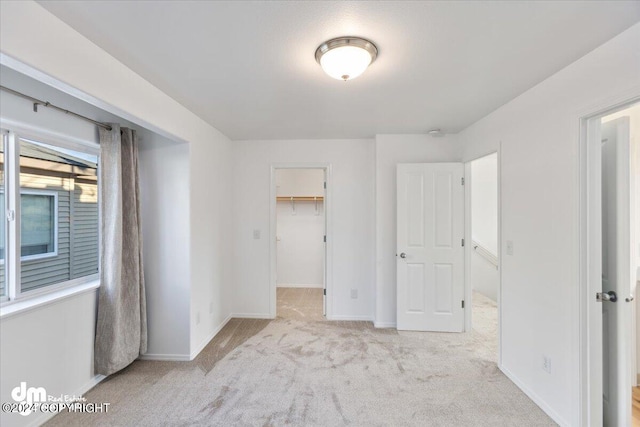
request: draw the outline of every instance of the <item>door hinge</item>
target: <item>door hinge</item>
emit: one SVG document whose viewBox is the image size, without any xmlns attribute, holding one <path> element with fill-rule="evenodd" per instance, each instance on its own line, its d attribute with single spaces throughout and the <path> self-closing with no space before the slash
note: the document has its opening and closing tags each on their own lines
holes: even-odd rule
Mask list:
<svg viewBox="0 0 640 427">
<path fill-rule="evenodd" d="M 327 183 L 325 182 L 323 184 L 325 190 L 327 187 Z"/>
<path fill-rule="evenodd" d="M 465 302 L 463 299 L 461 302 L 461 307 L 464 308 L 465 308 Z"/>
<path fill-rule="evenodd" d="M 463 176 L 461 179 L 461 185 L 463 185 L 464 187 L 465 183 L 465 179 Z"/>
<path fill-rule="evenodd" d="M 327 236 L 325 234 L 323 237 L 323 240 L 326 244 L 327 240 Z"/>
<path fill-rule="evenodd" d="M 465 238 L 461 239 L 461 246 L 464 247 L 465 245 L 465 239 L 463 239 Z"/>
<path fill-rule="evenodd" d="M 326 296 L 326 288 L 324 288 L 323 291 L 323 295 Z"/>
</svg>

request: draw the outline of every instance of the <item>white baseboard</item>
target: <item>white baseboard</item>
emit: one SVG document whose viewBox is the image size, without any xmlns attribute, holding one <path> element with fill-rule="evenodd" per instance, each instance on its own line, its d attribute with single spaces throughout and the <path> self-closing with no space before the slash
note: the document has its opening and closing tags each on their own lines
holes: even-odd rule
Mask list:
<svg viewBox="0 0 640 427">
<path fill-rule="evenodd" d="M 555 422 L 560 426 L 564 427 L 565 426 L 569 427 L 570 423 L 565 420 L 554 410 L 541 398 L 528 387 L 517 378 L 516 376 L 503 366 L 499 366 L 499 369 L 518 387 L 537 405 Z"/>
<path fill-rule="evenodd" d="M 318 288 L 322 289 L 324 287 L 323 284 L 277 284 L 277 288 Z"/>
<path fill-rule="evenodd" d="M 139 360 L 164 361 L 190 361 L 191 359 L 189 354 L 161 354 L 147 353 L 138 357 Z"/>
<path fill-rule="evenodd" d="M 377 328 L 396 328 L 397 324 L 396 322 L 378 322 L 374 321 L 374 327 Z"/>
<path fill-rule="evenodd" d="M 231 319 L 234 316 L 228 315 L 219 326 L 215 328 L 209 336 L 204 339 L 201 343 L 195 350 L 191 352 L 190 358 L 187 360 L 193 360 L 206 346 L 221 330 Z"/>
<path fill-rule="evenodd" d="M 104 379 L 107 377 L 103 375 L 95 375 L 93 378 L 73 393 L 69 393 L 69 395 L 82 396 L 94 387 Z M 49 420 L 53 418 L 58 413 L 42 412 L 37 412 L 38 416 L 32 419 L 28 426 L 28 427 L 32 427 L 41 426 Z M 97 402 L 100 403 L 111 403 L 109 402 Z"/>
<path fill-rule="evenodd" d="M 327 316 L 327 320 L 344 321 L 372 321 L 374 320 L 370 317 L 372 316 L 362 315 L 330 315 L 332 316 Z"/>
<path fill-rule="evenodd" d="M 271 320 L 275 319 L 273 318 L 275 317 L 267 313 L 235 313 L 230 316 L 233 318 L 258 319 Z"/>
</svg>

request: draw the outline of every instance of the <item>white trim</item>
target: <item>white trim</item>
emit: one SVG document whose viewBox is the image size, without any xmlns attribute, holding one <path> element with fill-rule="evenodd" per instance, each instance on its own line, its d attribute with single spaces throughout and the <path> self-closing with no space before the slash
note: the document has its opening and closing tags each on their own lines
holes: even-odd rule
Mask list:
<svg viewBox="0 0 640 427">
<path fill-rule="evenodd" d="M 395 329 L 397 327 L 397 323 L 395 322 L 380 322 L 374 321 L 374 327 L 377 328 L 391 328 Z"/>
<path fill-rule="evenodd" d="M 21 270 L 20 261 L 20 178 L 20 170 L 19 147 L 18 138 L 15 132 L 9 131 L 5 146 L 5 180 L 4 184 L 5 196 L 5 208 L 7 212 L 5 216 L 5 251 L 4 255 L 5 263 L 5 284 L 9 302 L 19 297 L 20 279 Z M 13 220 L 9 220 L 8 212 L 13 213 Z"/>
<path fill-rule="evenodd" d="M 498 365 L 502 367 L 503 359 L 503 345 L 502 308 L 503 273 L 502 262 L 502 241 L 503 235 L 502 220 L 503 216 L 502 193 L 502 141 L 499 141 L 497 153 L 498 173 L 498 177 L 497 181 L 498 185 L 498 192 L 497 196 L 498 210 L 497 212 L 498 216 L 498 243 L 497 247 L 498 267 L 498 277 L 499 277 L 497 298 L 498 320 Z"/>
<path fill-rule="evenodd" d="M 368 321 L 373 322 L 373 316 L 369 315 L 333 315 L 329 316 L 326 316 L 327 320 L 336 321 Z"/>
<path fill-rule="evenodd" d="M 75 393 L 71 393 L 71 395 L 82 396 L 93 388 L 107 377 L 99 374 L 94 376 L 91 380 L 78 389 Z M 56 416 L 59 413 L 53 412 L 37 412 L 41 416 L 37 416 L 30 420 L 31 422 L 26 426 L 31 427 L 41 426 L 49 420 Z M 110 403 L 109 401 L 104 403 Z"/>
<path fill-rule="evenodd" d="M 100 145 L 95 141 L 84 140 L 73 136 L 52 131 L 48 129 L 22 122 L 0 117 L 0 128 L 9 130 L 18 134 L 21 139 L 34 140 L 39 143 L 39 140 L 51 141 L 43 143 L 66 149 L 83 152 L 93 155 L 99 155 L 100 151 Z"/>
<path fill-rule="evenodd" d="M 564 419 L 556 412 L 541 398 L 529 388 L 526 384 L 521 381 L 505 367 L 499 365 L 498 367 L 502 373 L 518 387 L 555 422 L 562 427 L 568 427 L 572 425 Z"/>
<path fill-rule="evenodd" d="M 473 323 L 472 318 L 472 302 L 473 286 L 471 282 L 471 262 L 472 256 L 471 243 L 464 248 L 465 255 L 464 266 L 465 270 L 464 279 L 464 299 L 466 303 L 464 311 L 465 317 L 464 332 L 471 332 Z M 465 189 L 464 187 L 465 208 L 464 217 L 465 242 L 472 242 L 472 213 L 471 208 L 472 194 L 472 171 L 471 162 L 477 159 L 474 159 L 464 163 Z"/>
<path fill-rule="evenodd" d="M 50 290 L 47 293 L 21 300 L 13 301 L 9 304 L 3 305 L 0 309 L 0 319 L 4 320 L 9 317 L 24 313 L 37 308 L 54 303 L 88 292 L 94 291 L 98 289 L 100 285 L 99 280 L 94 280 L 81 285 L 68 286 L 62 289 Z"/>
<path fill-rule="evenodd" d="M 248 319 L 258 319 L 271 320 L 275 319 L 275 317 L 268 313 L 233 313 L 232 315 L 231 313 L 231 318 Z"/>
<path fill-rule="evenodd" d="M 277 284 L 277 288 L 301 288 L 316 289 L 320 288 L 321 289 L 324 287 L 323 284 Z"/>
<path fill-rule="evenodd" d="M 139 356 L 137 360 L 162 361 L 190 361 L 194 358 L 189 354 L 162 354 L 146 353 Z"/>
<path fill-rule="evenodd" d="M 195 359 L 198 355 L 209 343 L 224 327 L 232 318 L 232 315 L 228 315 L 219 326 L 215 328 L 209 336 L 204 339 L 201 343 L 196 349 L 192 351 L 189 357 L 189 361 Z"/>
<path fill-rule="evenodd" d="M 270 170 L 270 231 L 269 235 L 270 267 L 269 308 L 270 313 L 266 318 L 272 319 L 276 317 L 277 262 L 276 258 L 277 254 L 276 230 L 277 226 L 277 208 L 276 169 L 323 169 L 325 172 L 325 180 L 326 184 L 324 204 L 325 216 L 325 235 L 328 237 L 325 245 L 325 282 L 324 286 L 326 293 L 325 301 L 326 301 L 325 313 L 328 319 L 333 311 L 333 299 L 334 297 L 332 280 L 333 274 L 333 243 L 332 220 L 332 167 L 331 163 L 323 163 L 294 162 L 290 163 L 272 163 Z"/>
</svg>

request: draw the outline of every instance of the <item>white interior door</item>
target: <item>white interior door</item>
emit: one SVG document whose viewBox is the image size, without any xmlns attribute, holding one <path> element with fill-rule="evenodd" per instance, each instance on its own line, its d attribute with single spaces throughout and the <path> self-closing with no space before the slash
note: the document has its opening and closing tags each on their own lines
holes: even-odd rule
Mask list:
<svg viewBox="0 0 640 427">
<path fill-rule="evenodd" d="M 463 185 L 464 165 L 460 163 L 434 163 L 430 164 L 399 164 L 397 170 L 397 330 L 460 332 L 464 330 L 464 250 L 463 246 L 464 230 L 464 189 Z"/>
<path fill-rule="evenodd" d="M 631 294 L 630 223 L 630 170 L 629 117 L 623 117 L 602 124 L 602 188 L 602 292 L 618 296 L 616 301 L 603 301 L 602 307 L 603 345 L 603 417 L 605 426 L 631 426 L 631 380 L 630 376 L 631 364 L 631 330 L 632 314 L 629 299 Z"/>
</svg>

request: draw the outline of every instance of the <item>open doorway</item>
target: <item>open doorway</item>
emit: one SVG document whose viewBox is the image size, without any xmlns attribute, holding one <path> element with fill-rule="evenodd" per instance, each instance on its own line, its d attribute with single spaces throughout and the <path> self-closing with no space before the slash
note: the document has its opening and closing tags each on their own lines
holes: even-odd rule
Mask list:
<svg viewBox="0 0 640 427">
<path fill-rule="evenodd" d="M 498 247 L 499 238 L 498 195 L 498 153 L 495 152 L 467 163 L 465 173 L 467 180 L 466 186 L 468 241 L 466 256 L 467 299 L 470 303 L 467 320 L 467 331 L 472 330 L 481 336 L 485 342 L 491 343 L 492 351 L 497 356 L 499 343 L 498 306 L 500 285 Z"/>
<path fill-rule="evenodd" d="M 275 168 L 276 202 L 275 216 L 276 248 L 276 313 L 278 317 L 310 321 L 324 320 L 325 312 L 324 303 L 326 268 L 326 252 L 325 169 L 321 168 Z"/>
<path fill-rule="evenodd" d="M 581 237 L 581 245 L 586 291 L 583 301 L 583 340 L 583 373 L 587 378 L 588 401 L 583 403 L 585 421 L 590 424 L 601 424 L 605 426 L 640 425 L 640 391 L 637 387 L 640 364 L 637 357 L 638 325 L 636 290 L 639 263 L 638 190 L 640 186 L 639 156 L 640 104 L 636 101 L 601 113 L 583 120 L 582 162 L 583 166 L 582 185 L 583 196 L 582 213 L 583 233 Z"/>
<path fill-rule="evenodd" d="M 608 290 L 617 291 L 620 286 L 605 282 L 614 279 L 628 281 L 629 296 L 635 296 L 637 283 L 640 278 L 640 236 L 639 217 L 640 213 L 638 191 L 640 187 L 640 151 L 638 147 L 640 136 L 640 102 L 629 107 L 601 118 L 602 166 L 602 250 L 603 292 Z M 638 380 L 640 369 L 638 345 L 640 345 L 638 322 L 640 322 L 638 306 L 639 299 L 632 300 L 630 309 L 632 322 L 629 329 L 630 346 L 624 346 L 628 349 L 630 364 L 631 402 L 632 426 L 640 426 L 640 389 Z M 615 368 L 615 363 L 610 362 L 608 353 L 605 348 L 603 356 L 605 367 Z M 606 336 L 612 334 L 608 330 L 612 325 L 603 324 L 603 339 L 606 346 Z M 603 314 L 606 322 L 607 312 L 615 305 L 603 304 Z M 629 277 L 617 273 L 618 268 L 626 268 L 630 269 Z M 625 170 L 618 170 L 618 162 L 625 162 L 628 166 L 629 173 Z M 616 210 L 625 205 L 629 215 L 619 215 Z M 627 180 L 629 190 L 628 194 L 624 192 L 626 185 L 621 185 L 617 180 Z M 610 381 L 605 377 L 605 400 L 607 397 L 607 386 Z M 626 234 L 628 229 L 628 242 L 620 233 Z M 628 258 L 628 263 L 617 258 Z M 621 196 L 628 200 L 615 200 Z M 618 195 L 616 190 L 622 190 L 623 194 Z M 628 226 L 624 221 L 628 217 Z M 619 264 L 629 264 L 627 267 Z M 605 407 L 605 421 L 607 416 Z"/>
</svg>

